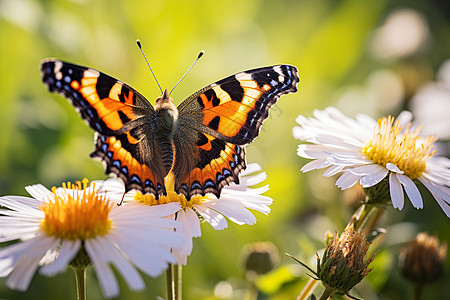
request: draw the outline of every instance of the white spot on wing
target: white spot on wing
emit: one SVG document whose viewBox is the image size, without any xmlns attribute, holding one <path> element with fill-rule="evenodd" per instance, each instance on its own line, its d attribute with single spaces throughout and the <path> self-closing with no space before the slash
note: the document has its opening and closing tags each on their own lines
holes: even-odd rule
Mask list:
<svg viewBox="0 0 450 300">
<path fill-rule="evenodd" d="M 243 72 L 236 74 L 235 77 L 237 80 L 253 80 L 252 77 L 251 73 Z"/>
<path fill-rule="evenodd" d="M 60 61 L 55 61 L 55 67 L 54 69 L 55 77 L 57 80 L 61 80 L 63 76 L 61 70 L 61 69 L 63 65 L 64 64 Z"/>
<path fill-rule="evenodd" d="M 273 67 L 273 70 L 279 74 L 283 74 L 283 72 L 281 68 L 281 66 L 277 66 Z"/>
<path fill-rule="evenodd" d="M 100 74 L 98 71 L 91 69 L 87 69 L 84 73 L 84 77 L 88 77 L 87 78 L 91 77 L 98 78 Z"/>
</svg>

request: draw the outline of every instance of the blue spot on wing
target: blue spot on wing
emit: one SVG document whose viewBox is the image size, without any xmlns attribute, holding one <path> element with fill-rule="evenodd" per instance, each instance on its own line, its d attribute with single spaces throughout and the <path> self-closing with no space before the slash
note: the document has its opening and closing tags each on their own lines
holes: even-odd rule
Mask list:
<svg viewBox="0 0 450 300">
<path fill-rule="evenodd" d="M 118 160 L 114 160 L 112 163 L 113 166 L 120 170 L 121 166 L 121 162 Z"/>
<path fill-rule="evenodd" d="M 154 188 L 154 186 L 153 182 L 148 179 L 146 179 L 145 182 L 145 186 L 148 187 Z"/>
<path fill-rule="evenodd" d="M 141 180 L 140 179 L 137 175 L 133 174 L 130 179 L 131 183 L 135 183 L 140 185 L 141 184 Z"/>
</svg>

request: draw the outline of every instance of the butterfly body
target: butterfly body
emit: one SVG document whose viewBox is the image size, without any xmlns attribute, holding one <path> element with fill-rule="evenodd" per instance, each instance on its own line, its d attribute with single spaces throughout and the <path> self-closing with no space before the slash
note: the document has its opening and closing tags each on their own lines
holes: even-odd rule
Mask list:
<svg viewBox="0 0 450 300">
<path fill-rule="evenodd" d="M 59 93 L 70 100 L 86 123 L 96 131 L 95 149 L 90 156 L 100 159 L 104 164 L 107 173 L 111 173 L 123 180 L 127 190 L 135 189 L 147 194 L 153 194 L 156 198 L 167 194 L 163 179 L 171 172 L 174 177 L 176 192 L 185 195 L 188 199 L 193 196 L 212 193 L 219 197 L 221 189 L 232 182 L 239 183 L 239 174 L 245 167 L 245 146 L 258 136 L 262 123 L 267 117 L 271 107 L 281 95 L 297 91 L 298 77 L 295 66 L 283 65 L 261 68 L 235 74 L 199 90 L 176 107 L 166 89 L 157 100 L 154 107 L 138 92 L 121 81 L 95 70 L 54 59 L 46 59 L 41 62 L 42 79 L 50 91 Z"/>
</svg>

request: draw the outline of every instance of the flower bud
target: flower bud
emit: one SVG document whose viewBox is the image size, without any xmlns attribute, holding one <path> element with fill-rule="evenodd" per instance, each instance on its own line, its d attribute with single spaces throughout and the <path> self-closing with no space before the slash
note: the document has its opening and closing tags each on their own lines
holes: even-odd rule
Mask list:
<svg viewBox="0 0 450 300">
<path fill-rule="evenodd" d="M 257 242 L 245 246 L 242 252 L 244 264 L 246 272 L 246 276 L 248 280 L 253 280 L 256 276 L 264 274 L 274 269 L 279 262 L 280 258 L 279 257 L 278 251 L 275 245 L 269 242 Z"/>
<path fill-rule="evenodd" d="M 374 258 L 375 254 L 364 260 L 370 244 L 362 234 L 353 230 L 353 225 L 349 225 L 339 238 L 337 233 L 328 245 L 322 257 L 322 261 L 318 258 L 317 276 L 322 282 L 326 288 L 331 289 L 338 293 L 346 293 L 364 278 L 371 270 L 367 268 Z"/>
<path fill-rule="evenodd" d="M 447 251 L 447 244 L 445 243 L 439 246 L 439 239 L 435 236 L 430 236 L 425 233 L 419 233 L 414 240 L 410 242 L 400 250 L 399 259 L 399 267 L 404 277 L 413 282 L 418 284 L 422 284 L 434 282 L 442 276 L 444 271 L 444 267 Z"/>
</svg>

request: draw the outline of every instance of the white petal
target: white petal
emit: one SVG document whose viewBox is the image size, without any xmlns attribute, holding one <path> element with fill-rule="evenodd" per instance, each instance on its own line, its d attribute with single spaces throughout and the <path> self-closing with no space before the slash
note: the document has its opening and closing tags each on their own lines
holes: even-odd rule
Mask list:
<svg viewBox="0 0 450 300">
<path fill-rule="evenodd" d="M 386 167 L 389 171 L 394 172 L 400 174 L 404 174 L 404 172 L 399 169 L 396 165 L 391 163 L 388 163 L 387 162 Z"/>
<path fill-rule="evenodd" d="M 450 205 L 437 195 L 431 191 L 431 193 L 437 202 L 448 218 L 450 218 Z"/>
<path fill-rule="evenodd" d="M 155 277 L 161 274 L 161 272 L 167 268 L 168 262 L 172 263 L 176 263 L 174 256 L 170 253 L 170 248 L 159 246 L 158 241 L 156 240 L 150 239 L 145 236 L 140 235 L 132 236 L 124 236 L 115 230 L 108 234 L 105 238 L 112 241 L 127 257 L 133 264 L 145 273 L 151 276 Z M 139 240 L 139 243 L 135 242 Z"/>
<path fill-rule="evenodd" d="M 188 222 L 189 226 L 189 232 L 190 236 L 195 237 L 199 237 L 201 236 L 201 232 L 200 223 L 197 214 L 191 209 L 186 209 L 185 212 Z"/>
<path fill-rule="evenodd" d="M 343 190 L 344 190 L 351 187 L 357 183 L 361 177 L 357 175 L 351 173 L 347 171 L 345 171 L 338 179 L 336 182 L 336 185 Z"/>
<path fill-rule="evenodd" d="M 8 288 L 20 291 L 26 291 L 30 283 L 32 278 L 38 267 L 39 259 L 33 258 L 25 257 L 19 261 L 9 275 L 6 281 L 6 285 Z"/>
<path fill-rule="evenodd" d="M 103 249 L 96 239 L 87 239 L 85 242 L 85 248 L 90 258 L 104 296 L 107 298 L 111 298 L 117 296 L 119 293 L 119 286 L 117 281 L 109 265 L 109 261 L 107 259 L 107 254 L 109 249 Z"/>
<path fill-rule="evenodd" d="M 138 240 L 140 235 L 145 237 L 145 239 L 151 239 L 155 240 L 155 244 L 167 247 L 176 246 L 178 240 L 182 240 L 184 236 L 181 236 L 177 233 L 173 232 L 173 227 L 160 228 L 155 226 L 154 222 L 149 222 L 147 220 L 139 225 L 132 221 L 125 222 L 120 220 L 120 222 L 116 221 L 113 223 L 116 228 L 115 229 L 120 235 L 125 236 L 136 236 Z"/>
<path fill-rule="evenodd" d="M 417 178 L 431 192 L 438 196 L 446 202 L 450 204 L 450 190 L 446 187 L 441 185 L 422 177 Z"/>
<path fill-rule="evenodd" d="M 343 165 L 333 165 L 335 166 L 331 166 L 324 172 L 323 176 L 328 177 L 334 176 L 335 175 L 342 171 L 346 167 Z"/>
<path fill-rule="evenodd" d="M 403 186 L 405 190 L 408 197 L 415 208 L 422 209 L 423 207 L 423 203 L 422 198 L 419 191 L 417 187 L 411 179 L 405 175 L 397 174 L 397 177 L 399 181 Z"/>
<path fill-rule="evenodd" d="M 389 183 L 390 195 L 393 206 L 395 208 L 402 210 L 404 205 L 404 195 L 402 186 L 397 178 L 397 174 L 395 173 L 390 173 L 389 178 Z"/>
<path fill-rule="evenodd" d="M 403 129 L 404 128 L 408 125 L 406 124 L 410 123 L 412 121 L 412 117 L 413 117 L 412 113 L 408 111 L 403 111 L 397 116 L 396 121 L 398 121 Z"/>
<path fill-rule="evenodd" d="M 112 265 L 114 265 L 131 290 L 138 291 L 144 289 L 145 287 L 144 281 L 137 271 L 131 264 L 116 247 L 115 245 L 105 238 L 100 237 L 96 239 L 103 251 L 108 251 L 109 260 Z"/>
<path fill-rule="evenodd" d="M 244 194 L 235 192 L 231 193 L 233 191 L 225 191 L 221 196 L 220 201 L 238 201 L 243 207 L 259 211 L 267 215 L 270 211 L 269 205 L 271 205 L 273 201 L 270 197 L 254 193 L 256 189 L 252 189 L 254 190 L 250 190 Z M 265 191 L 265 189 L 261 189 L 261 191 Z"/>
<path fill-rule="evenodd" d="M 55 249 L 59 243 L 59 241 L 53 237 L 48 237 L 44 235 L 41 235 L 33 239 L 14 245 L 14 248 L 11 246 L 6 249 L 2 249 L 2 252 L 14 249 L 19 252 L 13 253 L 10 257 L 13 264 L 13 268 L 6 281 L 6 284 L 9 288 L 24 291 L 28 288 L 32 278 L 39 265 L 40 260 L 49 249 Z M 17 257 L 19 253 L 21 257 Z"/>
<path fill-rule="evenodd" d="M 371 175 L 375 173 L 380 172 L 380 170 L 385 171 L 387 176 L 387 169 L 386 169 L 381 166 L 377 164 L 372 163 L 372 164 L 365 165 L 353 168 L 348 168 L 347 171 L 352 173 L 353 174 L 361 176 Z"/>
<path fill-rule="evenodd" d="M 376 127 L 378 122 L 371 117 L 365 114 L 357 114 L 355 117 L 355 119 L 365 130 L 366 131 L 363 138 L 367 136 L 366 134 L 370 134 L 372 133 L 372 129 Z"/>
<path fill-rule="evenodd" d="M 37 185 L 26 186 L 25 188 L 28 193 L 34 198 L 43 202 L 48 200 L 49 199 L 53 199 L 54 197 L 53 193 L 41 184 L 35 184 Z"/>
<path fill-rule="evenodd" d="M 304 144 L 300 144 L 297 149 L 297 155 L 304 158 L 313 159 L 321 159 L 319 158 L 325 159 L 328 157 L 327 152 L 334 152 L 338 150 L 342 150 L 343 149 L 338 149 L 334 147 L 319 145 Z"/>
<path fill-rule="evenodd" d="M 121 218 L 130 219 L 130 216 L 133 215 L 137 217 L 155 217 L 160 218 L 169 216 L 177 212 L 181 207 L 179 203 L 170 203 L 153 206 L 144 205 L 135 201 L 132 201 L 127 203 L 122 206 L 114 206 L 111 212 L 111 216 L 117 216 L 117 218 Z M 123 213 L 122 209 L 127 211 L 127 213 Z"/>
<path fill-rule="evenodd" d="M 42 267 L 40 270 L 40 274 L 48 276 L 52 276 L 58 273 L 65 271 L 68 265 L 75 256 L 80 249 L 81 244 L 81 240 L 70 241 L 72 240 L 63 240 L 61 247 L 55 260 L 51 263 Z"/>
<path fill-rule="evenodd" d="M 15 211 L 15 214 L 19 214 L 24 216 L 39 217 L 43 217 L 44 214 L 42 210 L 39 209 L 39 205 L 42 205 L 42 202 L 39 201 L 39 203 L 36 208 L 36 202 L 31 206 L 26 202 L 34 202 L 32 198 L 12 196 L 7 196 L 5 197 L 0 197 L 0 205 L 1 205 Z"/>
<path fill-rule="evenodd" d="M 196 209 L 205 219 L 214 229 L 218 230 L 222 230 L 226 228 L 227 228 L 227 222 L 224 216 L 209 208 L 204 205 L 196 205 L 195 207 Z"/>
<path fill-rule="evenodd" d="M 208 202 L 208 207 L 215 210 L 239 225 L 246 224 L 252 225 L 256 223 L 256 219 L 254 215 L 240 204 L 239 202 L 235 201 L 225 201 L 221 199 L 216 200 Z"/>
<path fill-rule="evenodd" d="M 173 254 L 176 258 L 178 264 L 186 265 L 187 261 L 187 257 L 191 254 L 193 246 L 192 242 L 192 238 L 196 235 L 200 233 L 201 235 L 200 228 L 200 222 L 196 214 L 190 208 L 185 210 L 181 210 L 177 215 L 177 220 L 183 224 L 178 230 L 185 234 L 187 238 L 184 243 L 181 247 L 175 247 L 172 249 Z"/>
<path fill-rule="evenodd" d="M 293 128 L 293 134 L 294 138 L 301 140 L 305 140 L 307 137 L 306 138 L 305 133 L 307 132 L 300 127 L 296 126 L 294 127 Z M 297 119 L 299 119 L 298 117 Z"/>
<path fill-rule="evenodd" d="M 365 188 L 371 187 L 377 184 L 383 180 L 387 175 L 388 174 L 388 170 L 380 166 L 378 167 L 381 167 L 374 171 L 374 173 L 361 177 L 360 184 Z"/>
<path fill-rule="evenodd" d="M 22 218 L 8 217 L 0 217 L 0 228 L 2 228 L 0 234 L 0 242 L 4 242 L 16 240 L 25 240 L 33 237 L 41 233 L 41 229 L 39 221 L 35 222 L 26 222 L 29 220 L 23 220 Z"/>
<path fill-rule="evenodd" d="M 251 174 L 256 172 L 260 172 L 262 168 L 261 167 L 258 163 L 251 163 L 249 164 L 248 164 L 246 169 L 242 171 L 241 176 L 241 177 L 246 176 L 252 175 Z"/>
<path fill-rule="evenodd" d="M 43 203 L 42 201 L 32 198 L 28 197 L 18 196 L 8 195 L 10 196 L 6 196 L 0 197 L 0 199 L 3 199 L 3 201 L 8 201 L 17 202 L 27 207 L 31 208 L 30 212 L 31 211 L 35 211 L 37 210 L 41 211 L 40 208 L 40 207 Z"/>
<path fill-rule="evenodd" d="M 433 182 L 437 184 L 445 186 L 445 185 L 449 185 L 450 180 L 450 176 L 450 172 L 445 172 L 448 170 L 444 170 L 437 168 L 435 168 L 431 169 L 427 163 L 427 168 L 426 172 L 422 173 L 422 176 L 428 180 Z M 445 174 L 448 173 L 449 173 L 449 174 Z"/>
<path fill-rule="evenodd" d="M 365 157 L 359 151 L 357 152 L 340 153 L 335 151 L 331 152 L 326 152 L 327 158 L 327 160 L 333 164 L 336 164 L 348 166 L 355 166 L 372 164 L 373 162 Z"/>
<path fill-rule="evenodd" d="M 317 169 L 325 168 L 330 166 L 331 164 L 330 162 L 325 159 L 319 159 L 306 163 L 301 169 L 302 172 L 306 172 Z"/>
<path fill-rule="evenodd" d="M 247 176 L 243 177 L 241 176 L 239 185 L 233 184 L 235 185 L 226 186 L 225 189 L 233 188 L 234 187 L 239 186 L 243 188 L 249 187 L 260 184 L 260 183 L 264 182 L 267 178 L 267 176 L 265 172 L 262 172 L 255 175 Z"/>
</svg>

